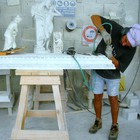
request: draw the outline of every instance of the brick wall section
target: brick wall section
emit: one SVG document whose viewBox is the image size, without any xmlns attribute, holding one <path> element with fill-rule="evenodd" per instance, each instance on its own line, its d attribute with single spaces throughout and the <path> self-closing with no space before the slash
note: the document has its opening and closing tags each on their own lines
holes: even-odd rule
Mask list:
<svg viewBox="0 0 140 140">
<path fill-rule="evenodd" d="M 64 42 L 65 46 L 70 46 L 72 41 L 77 43 L 72 43 L 76 45 L 75 48 L 79 48 L 80 45 L 81 47 L 81 34 L 83 25 L 92 25 L 90 18 L 91 14 L 98 14 L 102 15 L 107 16 L 110 9 L 117 9 L 118 5 L 120 2 L 124 2 L 126 6 L 125 9 L 127 10 L 126 13 L 128 14 L 127 19 L 128 20 L 130 25 L 138 21 L 138 0 L 134 0 L 132 5 L 132 1 L 130 0 L 103 0 L 76 0 L 77 3 L 76 8 L 76 14 L 74 18 L 72 19 L 75 19 L 77 23 L 77 28 L 72 32 L 68 32 L 65 30 L 65 26 L 66 22 L 71 18 L 63 17 L 55 17 L 54 20 L 54 31 L 61 31 L 64 35 Z M 36 2 L 42 1 L 40 0 L 20 0 L 20 4 L 18 5 L 7 5 L 7 0 L 1 0 L 0 3 L 0 19 L 2 19 L 0 23 L 0 49 L 4 48 L 3 47 L 4 41 L 3 33 L 4 35 L 5 30 L 10 22 L 17 14 L 21 15 L 23 19 L 19 26 L 19 31 L 17 39 L 17 43 L 19 43 L 19 47 L 22 47 L 22 44 L 28 44 L 28 41 L 30 41 L 31 44 L 31 39 L 27 40 L 23 39 L 29 37 L 30 38 L 34 38 L 35 40 L 34 36 L 30 36 L 33 34 L 28 35 L 29 31 L 33 32 L 34 25 L 34 21 L 31 16 L 31 6 Z M 33 47 L 34 43 L 34 40 L 32 40 L 32 45 Z M 27 37 L 25 36 L 27 33 Z M 30 49 L 29 49 L 31 52 L 31 47 Z M 23 35 L 24 32 L 24 36 Z"/>
<path fill-rule="evenodd" d="M 135 23 L 138 23 L 139 0 L 109 0 L 76 0 L 77 3 L 76 8 L 76 15 L 71 19 L 75 19 L 77 23 L 77 27 L 74 31 L 70 32 L 67 32 L 65 28 L 66 22 L 72 18 L 64 17 L 55 17 L 54 20 L 54 31 L 59 31 L 63 33 L 64 50 L 65 49 L 69 47 L 75 47 L 77 51 L 82 52 L 91 52 L 92 50 L 87 47 L 83 46 L 82 45 L 81 41 L 82 37 L 81 35 L 82 31 L 84 25 L 92 25 L 92 23 L 90 17 L 93 14 L 99 14 L 103 16 L 107 16 L 109 11 L 113 9 L 113 10 L 118 8 L 119 3 L 123 2 L 125 3 L 126 15 L 126 21 L 127 19 L 126 25 L 129 26 Z M 17 38 L 17 46 L 20 47 L 26 47 L 25 51 L 28 52 L 33 52 L 34 47 L 35 43 L 35 34 L 34 25 L 35 27 L 34 21 L 31 16 L 31 6 L 36 2 L 42 1 L 40 0 L 19 0 L 20 4 L 18 5 L 7 5 L 7 0 L 0 0 L 0 50 L 4 49 L 3 48 L 4 42 L 4 33 L 8 25 L 13 18 L 18 14 L 20 14 L 22 18 L 23 19 L 19 25 L 19 30 Z M 129 81 L 131 80 L 126 80 Z"/>
</svg>

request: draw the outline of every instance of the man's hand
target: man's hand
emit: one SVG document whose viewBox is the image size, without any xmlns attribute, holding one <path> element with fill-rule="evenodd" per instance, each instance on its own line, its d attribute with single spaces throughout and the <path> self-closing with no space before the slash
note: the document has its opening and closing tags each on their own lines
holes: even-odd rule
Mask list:
<svg viewBox="0 0 140 140">
<path fill-rule="evenodd" d="M 112 41 L 111 36 L 104 28 L 101 32 L 102 37 L 107 45 L 110 45 Z"/>
<path fill-rule="evenodd" d="M 109 59 L 113 56 L 112 52 L 113 50 L 112 45 L 107 45 L 106 47 L 105 54 Z"/>
</svg>

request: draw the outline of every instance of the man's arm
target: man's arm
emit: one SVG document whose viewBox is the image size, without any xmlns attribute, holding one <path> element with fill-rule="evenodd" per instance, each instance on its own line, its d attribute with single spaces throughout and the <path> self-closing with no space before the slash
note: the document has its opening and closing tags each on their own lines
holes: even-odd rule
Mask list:
<svg viewBox="0 0 140 140">
<path fill-rule="evenodd" d="M 92 14 L 91 19 L 93 23 L 97 28 L 100 32 L 104 40 L 107 45 L 110 45 L 111 43 L 112 42 L 110 33 L 108 33 L 104 27 L 102 25 L 101 17 L 98 15 L 93 15 Z"/>
<path fill-rule="evenodd" d="M 113 56 L 109 59 L 113 61 L 111 62 L 116 66 L 114 67 L 118 68 L 119 64 L 118 60 Z"/>
<path fill-rule="evenodd" d="M 119 61 L 113 56 L 112 52 L 113 50 L 112 45 L 107 45 L 106 47 L 105 54 L 111 61 L 112 59 L 112 62 L 115 66 L 117 69 L 119 66 Z"/>
<path fill-rule="evenodd" d="M 104 27 L 100 25 L 102 24 L 101 19 L 99 15 L 93 15 L 92 14 L 91 19 L 94 25 L 98 28 L 100 32 L 105 29 L 104 28 Z"/>
<path fill-rule="evenodd" d="M 101 33 L 104 29 L 105 30 L 103 26 L 101 26 L 102 22 L 100 16 L 98 15 L 93 15 L 92 14 L 91 19 L 93 23 L 99 30 Z M 112 57 L 108 59 L 112 60 L 112 63 L 116 66 L 114 67 L 118 68 L 119 64 L 118 60 L 113 56 Z"/>
</svg>

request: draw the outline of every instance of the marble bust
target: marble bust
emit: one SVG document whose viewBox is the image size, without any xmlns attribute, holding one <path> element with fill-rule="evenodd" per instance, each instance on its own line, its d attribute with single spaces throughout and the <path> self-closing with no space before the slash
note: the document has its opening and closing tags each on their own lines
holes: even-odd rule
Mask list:
<svg viewBox="0 0 140 140">
<path fill-rule="evenodd" d="M 21 21 L 22 19 L 18 14 L 13 20 L 12 22 L 11 20 L 11 22 L 8 26 L 4 34 L 5 40 L 4 46 L 3 50 L 6 51 L 4 50 L 15 49 L 16 47 L 16 38 L 18 31 L 18 25 Z"/>
<path fill-rule="evenodd" d="M 52 0 L 44 0 L 44 1 L 40 3 L 36 3 L 36 4 L 32 6 L 31 11 L 31 13 L 35 20 L 36 26 L 36 40 L 35 49 L 35 53 L 42 53 L 46 52 L 48 53 L 50 52 L 49 48 L 50 38 L 52 34 L 53 30 L 53 17 L 56 16 L 61 16 L 61 12 L 60 14 L 59 11 L 56 10 L 55 6 L 55 2 Z"/>
</svg>

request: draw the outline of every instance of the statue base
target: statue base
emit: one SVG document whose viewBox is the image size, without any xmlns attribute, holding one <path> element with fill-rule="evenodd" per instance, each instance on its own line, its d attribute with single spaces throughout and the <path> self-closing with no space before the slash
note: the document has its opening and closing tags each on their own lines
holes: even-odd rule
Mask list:
<svg viewBox="0 0 140 140">
<path fill-rule="evenodd" d="M 51 53 L 50 50 L 47 50 L 43 47 L 35 47 L 34 49 L 34 53 L 37 54 L 38 54 Z"/>
</svg>

